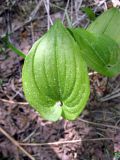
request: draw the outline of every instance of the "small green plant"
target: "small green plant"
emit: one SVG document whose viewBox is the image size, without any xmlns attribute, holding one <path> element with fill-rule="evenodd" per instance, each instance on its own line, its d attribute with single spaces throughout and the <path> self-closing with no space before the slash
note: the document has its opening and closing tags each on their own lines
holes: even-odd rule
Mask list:
<svg viewBox="0 0 120 160">
<path fill-rule="evenodd" d="M 120 27 L 116 24 L 120 24 L 120 13 L 118 9 L 113 8 L 107 11 L 97 18 L 86 30 L 79 28 L 74 29 L 72 28 L 65 28 L 61 22 L 57 20 L 47 33 L 34 44 L 26 57 L 24 55 L 21 51 L 15 49 L 14 46 L 9 43 L 9 47 L 24 58 L 25 60 L 22 72 L 23 89 L 27 100 L 40 114 L 44 118 L 48 120 L 55 121 L 59 120 L 61 116 L 66 119 L 73 120 L 77 118 L 83 110 L 88 100 L 90 91 L 90 87 L 87 69 L 87 66 L 95 70 L 105 76 L 111 77 L 119 74 L 120 70 Z M 115 25 L 117 25 L 117 29 Z"/>
<path fill-rule="evenodd" d="M 33 45 L 33 46 L 25 60 L 22 74 L 23 86 L 24 92 L 27 99 L 33 107 L 35 106 L 39 113 L 46 119 L 56 121 L 62 116 L 66 119 L 70 120 L 74 120 L 82 111 L 88 99 L 89 95 L 89 82 L 88 78 L 87 67 L 79 52 L 79 48 L 77 44 L 71 35 L 58 19 L 55 23 L 47 33 Z"/>
</svg>

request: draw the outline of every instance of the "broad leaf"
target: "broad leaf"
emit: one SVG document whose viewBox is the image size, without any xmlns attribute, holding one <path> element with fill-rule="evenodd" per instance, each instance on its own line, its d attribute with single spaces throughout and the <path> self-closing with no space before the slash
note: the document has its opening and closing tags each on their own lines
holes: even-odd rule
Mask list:
<svg viewBox="0 0 120 160">
<path fill-rule="evenodd" d="M 34 44 L 26 58 L 25 61 L 22 72 L 23 88 L 26 98 L 31 105 L 39 112 L 41 116 L 48 120 L 57 121 L 62 115 L 66 119 L 70 120 L 74 120 L 81 113 L 84 108 L 89 96 L 89 83 L 86 64 L 79 53 L 79 47 L 70 34 L 58 20 L 45 35 L 39 40 Z"/>
<path fill-rule="evenodd" d="M 100 73 L 106 76 L 112 77 L 113 76 L 117 75 L 120 71 L 120 49 L 118 45 L 114 40 L 109 37 L 105 35 L 103 35 L 91 33 L 87 31 L 80 28 L 76 29 L 71 29 L 69 30 L 79 45 L 82 55 L 88 66 Z"/>
<path fill-rule="evenodd" d="M 113 9 L 110 9 L 105 12 L 101 15 L 93 22 L 92 22 L 87 29 L 89 31 L 95 33 L 102 33 L 109 36 L 115 40 L 119 45 L 120 47 L 120 13 L 119 9 L 115 8 L 111 8 Z"/>
</svg>

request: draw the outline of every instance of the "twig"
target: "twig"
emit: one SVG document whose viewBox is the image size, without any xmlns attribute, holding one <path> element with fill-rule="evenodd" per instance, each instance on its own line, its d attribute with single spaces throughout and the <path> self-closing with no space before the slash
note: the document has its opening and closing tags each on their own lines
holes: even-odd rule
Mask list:
<svg viewBox="0 0 120 160">
<path fill-rule="evenodd" d="M 46 0 L 47 15 L 49 16 L 47 16 L 48 24 L 48 31 L 50 27 L 50 7 L 49 0 Z"/>
<path fill-rule="evenodd" d="M 29 19 L 31 20 L 32 19 L 35 17 L 38 11 L 42 4 L 43 0 L 40 0 L 36 7 L 35 8 L 30 15 Z"/>
<path fill-rule="evenodd" d="M 106 96 L 99 99 L 99 101 L 104 102 L 111 99 L 116 98 L 120 96 L 120 88 L 116 90 L 115 90 L 111 93 L 107 95 Z"/>
<path fill-rule="evenodd" d="M 73 20 L 73 0 L 71 0 L 70 7 L 70 12 L 71 24 Z"/>
<path fill-rule="evenodd" d="M 46 0 L 44 0 L 44 5 L 46 10 L 46 9 L 47 15 L 48 16 L 48 30 L 50 26 L 50 23 L 51 23 L 51 25 L 53 25 L 52 19 L 51 20 L 50 13 L 49 13 L 49 0 L 46 1 Z M 50 22 L 50 23 L 49 22 Z"/>
<path fill-rule="evenodd" d="M 79 14 L 78 13 L 80 8 L 82 4 L 82 1 L 84 0 L 76 0 L 75 2 L 74 0 L 75 6 L 75 10 L 76 16 L 76 20 L 78 20 L 78 16 Z"/>
<path fill-rule="evenodd" d="M 64 21 L 68 7 L 69 7 L 70 0 L 68 0 L 65 8 L 64 14 L 62 19 L 62 23 Z"/>
<path fill-rule="evenodd" d="M 107 9 L 107 4 L 108 3 L 104 2 L 104 10 L 107 11 L 108 7 Z"/>
<path fill-rule="evenodd" d="M 32 42 L 33 44 L 35 42 L 34 33 L 34 28 L 32 22 L 30 24 L 31 28 L 31 32 Z"/>
<path fill-rule="evenodd" d="M 50 6 L 55 7 L 63 11 L 65 11 L 65 9 L 59 6 L 55 5 L 55 4 L 50 2 Z"/>
<path fill-rule="evenodd" d="M 69 28 L 70 27 L 72 27 L 72 24 L 70 18 L 68 14 L 68 9 L 70 1 L 71 0 L 68 0 L 65 8 L 62 20 L 62 23 L 63 21 L 64 23 L 65 15 L 68 23 Z"/>
<path fill-rule="evenodd" d="M 74 27 L 80 23 L 80 22 L 86 18 L 86 15 L 85 14 L 83 15 L 79 18 L 73 22 L 72 26 L 74 26 Z"/>
<path fill-rule="evenodd" d="M 80 121 L 91 124 L 93 125 L 106 127 L 120 130 L 120 127 L 110 125 L 98 123 L 89 121 L 79 118 Z"/>
<path fill-rule="evenodd" d="M 99 73 L 97 72 L 89 72 L 88 75 L 91 76 Z"/>
<path fill-rule="evenodd" d="M 23 141 L 24 142 L 28 141 L 35 133 L 37 129 L 36 129 L 26 137 Z"/>
<path fill-rule="evenodd" d="M 100 99 L 98 99 L 102 102 L 104 102 L 115 98 L 120 97 L 120 93 L 118 93 L 109 97 L 104 97 Z"/>
<path fill-rule="evenodd" d="M 94 141 L 98 141 L 111 140 L 115 141 L 115 140 L 114 138 L 95 138 L 93 139 L 81 139 L 77 140 L 65 141 L 49 142 L 50 143 L 18 143 L 22 146 L 43 146 L 54 145 L 67 144 L 72 144 L 82 142 Z M 120 137 L 118 140 L 117 138 L 116 141 L 119 140 L 120 140 Z"/>
<path fill-rule="evenodd" d="M 30 103 L 26 102 L 16 102 L 11 100 L 1 99 L 0 100 L 1 102 L 13 104 L 24 105 L 28 105 Z"/>
<path fill-rule="evenodd" d="M 24 148 L 20 146 L 20 144 L 9 135 L 5 130 L 0 127 L 0 132 L 5 136 L 17 147 L 26 155 L 32 160 L 35 160 L 35 158 L 27 152 Z"/>
</svg>

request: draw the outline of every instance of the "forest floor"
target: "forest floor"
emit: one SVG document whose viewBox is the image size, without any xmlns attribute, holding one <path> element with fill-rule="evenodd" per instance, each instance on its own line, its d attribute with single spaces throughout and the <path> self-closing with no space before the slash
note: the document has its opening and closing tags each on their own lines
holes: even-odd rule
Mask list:
<svg viewBox="0 0 120 160">
<path fill-rule="evenodd" d="M 91 89 L 91 93 L 89 101 L 83 113 L 74 121 L 61 120 L 57 122 L 51 122 L 43 120 L 33 108 L 29 106 L 25 99 L 22 87 L 22 81 L 21 76 L 24 59 L 20 57 L 4 46 L 0 44 L 1 48 L 0 55 L 0 160 L 78 160 L 118 160 L 117 156 L 120 155 L 120 75 L 113 78 L 107 78 L 95 73 L 91 72 L 90 79 Z M 91 0 L 75 0 L 67 1 L 63 0 L 39 1 L 26 0 L 22 1 L 18 0 L 12 1 L 0 1 L 0 34 L 3 38 L 7 32 L 10 33 L 9 38 L 13 44 L 27 54 L 33 43 L 47 31 L 53 20 L 53 23 L 57 17 L 63 20 L 65 25 L 68 26 L 65 13 L 67 12 L 74 27 L 80 26 L 86 28 L 90 22 L 90 21 L 86 15 L 81 9 L 85 7 L 91 7 L 97 16 L 107 9 L 120 4 L 115 1 Z M 35 146 L 36 142 L 39 146 Z"/>
</svg>

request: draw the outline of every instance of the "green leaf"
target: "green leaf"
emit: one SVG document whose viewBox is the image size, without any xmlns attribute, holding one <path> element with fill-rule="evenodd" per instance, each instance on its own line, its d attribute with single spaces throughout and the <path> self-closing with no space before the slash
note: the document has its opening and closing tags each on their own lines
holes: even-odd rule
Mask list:
<svg viewBox="0 0 120 160">
<path fill-rule="evenodd" d="M 0 87 L 3 83 L 3 80 L 1 78 L 0 81 Z"/>
<path fill-rule="evenodd" d="M 95 14 L 91 8 L 87 7 L 81 9 L 87 14 L 87 15 L 90 20 L 94 21 L 96 18 Z"/>
<path fill-rule="evenodd" d="M 118 45 L 114 40 L 109 37 L 105 35 L 103 35 L 91 33 L 87 31 L 80 28 L 76 29 L 70 29 L 70 31 L 73 36 L 79 45 L 82 55 L 88 66 L 100 73 L 106 76 L 111 77 L 117 75 L 120 71 L 120 49 Z"/>
<path fill-rule="evenodd" d="M 120 13 L 119 9 L 115 8 L 111 8 L 113 9 L 110 9 L 105 12 L 101 15 L 93 22 L 91 24 L 87 29 L 89 31 L 95 33 L 101 33 L 109 36 L 115 40 L 119 45 L 120 47 Z"/>
<path fill-rule="evenodd" d="M 84 108 L 89 96 L 89 87 L 90 89 L 87 70 L 86 64 L 79 53 L 79 47 L 70 34 L 63 26 L 60 21 L 56 21 L 56 22 L 46 34 L 34 44 L 26 58 L 25 61 L 22 72 L 23 89 L 27 100 L 40 114 L 43 117 L 48 120 L 54 121 L 58 120 L 62 115 L 66 119 L 70 120 L 74 120 L 81 113 Z"/>
</svg>

